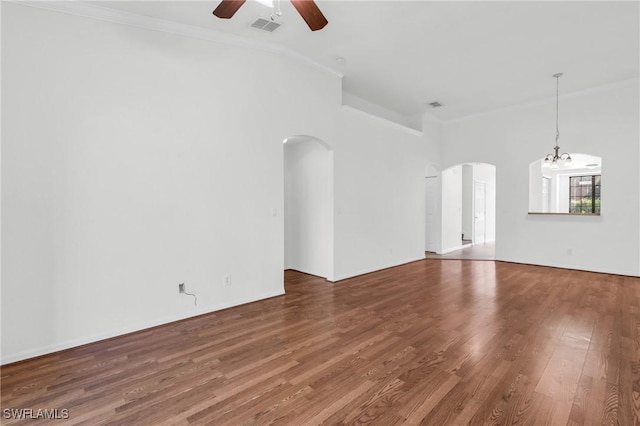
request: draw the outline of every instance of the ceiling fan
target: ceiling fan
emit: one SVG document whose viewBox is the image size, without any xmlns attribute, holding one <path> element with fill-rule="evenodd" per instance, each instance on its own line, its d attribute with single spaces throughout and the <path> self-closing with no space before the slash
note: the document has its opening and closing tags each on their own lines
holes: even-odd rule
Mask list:
<svg viewBox="0 0 640 426">
<path fill-rule="evenodd" d="M 313 32 L 321 29 L 329 22 L 327 20 L 313 0 L 290 0 L 293 5 L 308 25 Z M 218 7 L 212 13 L 219 18 L 226 19 L 230 19 L 245 2 L 247 0 L 222 0 Z"/>
</svg>

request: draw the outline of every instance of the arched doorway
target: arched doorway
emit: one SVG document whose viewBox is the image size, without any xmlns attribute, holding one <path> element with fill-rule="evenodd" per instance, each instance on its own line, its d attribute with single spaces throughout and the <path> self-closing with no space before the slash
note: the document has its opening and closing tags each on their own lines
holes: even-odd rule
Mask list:
<svg viewBox="0 0 640 426">
<path fill-rule="evenodd" d="M 311 136 L 299 135 L 290 137 L 284 140 L 284 198 L 285 260 L 284 269 L 291 269 L 323 277 L 331 281 L 333 280 L 333 149 L 323 141 Z"/>
</svg>

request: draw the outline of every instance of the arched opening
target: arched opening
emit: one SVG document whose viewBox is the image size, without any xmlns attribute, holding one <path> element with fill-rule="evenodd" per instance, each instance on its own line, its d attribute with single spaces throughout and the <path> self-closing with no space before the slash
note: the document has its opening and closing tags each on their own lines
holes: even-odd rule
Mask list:
<svg viewBox="0 0 640 426">
<path fill-rule="evenodd" d="M 284 220 L 285 238 L 284 269 L 291 269 L 323 277 L 333 282 L 333 150 L 323 141 L 312 136 L 300 135 L 284 139 Z"/>
<path fill-rule="evenodd" d="M 496 221 L 496 169 L 494 165 L 474 162 L 455 165 L 443 170 L 438 178 L 440 191 L 439 204 L 440 241 L 433 251 L 439 255 L 447 255 L 448 257 L 478 259 L 493 259 L 495 255 Z"/>
<path fill-rule="evenodd" d="M 600 196 L 602 168 L 602 158 L 594 155 L 579 153 L 571 153 L 572 162 L 559 161 L 554 167 L 546 167 L 541 158 L 531 163 L 529 167 L 529 213 L 546 214 L 600 214 Z"/>
</svg>

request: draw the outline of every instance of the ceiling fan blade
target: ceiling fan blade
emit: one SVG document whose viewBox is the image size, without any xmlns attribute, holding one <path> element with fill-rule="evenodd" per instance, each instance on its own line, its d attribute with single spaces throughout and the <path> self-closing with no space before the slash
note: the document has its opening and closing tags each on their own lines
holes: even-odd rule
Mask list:
<svg viewBox="0 0 640 426">
<path fill-rule="evenodd" d="M 218 6 L 213 12 L 214 15 L 220 18 L 224 19 L 228 19 L 232 17 L 243 4 L 244 4 L 246 0 L 222 0 Z"/>
<path fill-rule="evenodd" d="M 329 23 L 313 0 L 291 0 L 291 2 L 308 25 L 312 31 L 320 30 Z"/>
</svg>

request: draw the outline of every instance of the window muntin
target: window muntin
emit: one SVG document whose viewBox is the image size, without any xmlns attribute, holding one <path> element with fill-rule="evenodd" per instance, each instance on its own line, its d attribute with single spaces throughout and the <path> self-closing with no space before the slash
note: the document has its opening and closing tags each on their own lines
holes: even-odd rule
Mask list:
<svg viewBox="0 0 640 426">
<path fill-rule="evenodd" d="M 583 176 L 570 176 L 569 201 L 569 212 L 579 214 L 600 214 L 600 209 L 601 175 L 587 175 Z"/>
</svg>

